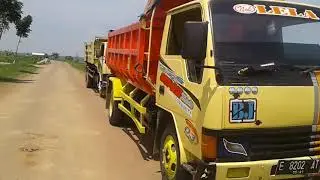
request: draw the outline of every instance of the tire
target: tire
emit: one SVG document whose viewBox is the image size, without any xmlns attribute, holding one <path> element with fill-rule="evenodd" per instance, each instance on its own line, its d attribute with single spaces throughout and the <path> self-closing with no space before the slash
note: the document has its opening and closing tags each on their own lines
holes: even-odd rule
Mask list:
<svg viewBox="0 0 320 180">
<path fill-rule="evenodd" d="M 165 130 L 161 138 L 160 145 L 160 163 L 162 178 L 162 180 L 192 180 L 192 176 L 186 171 L 181 167 L 180 158 L 180 152 L 178 140 L 175 129 L 172 125 L 168 125 Z M 167 164 L 168 168 L 165 168 Z M 169 155 L 170 153 L 171 151 L 171 155 Z"/>
<path fill-rule="evenodd" d="M 106 98 L 106 92 L 105 88 L 102 88 L 99 92 L 100 97 L 102 98 Z"/>
<path fill-rule="evenodd" d="M 99 94 L 101 98 L 106 98 L 106 87 L 104 86 L 103 88 L 102 83 L 103 82 L 98 82 L 101 83 L 100 87 L 101 85 L 100 90 L 98 87 L 99 91 Z"/>
<path fill-rule="evenodd" d="M 87 89 L 88 88 L 92 88 L 93 86 L 93 80 L 89 75 L 88 71 L 86 71 L 85 80 Z"/>
<path fill-rule="evenodd" d="M 105 105 L 106 109 L 109 109 L 110 104 L 110 100 L 111 96 L 112 85 L 110 81 L 109 80 L 107 85 L 106 86 L 105 97 L 106 103 L 106 107 Z"/>
<path fill-rule="evenodd" d="M 112 90 L 110 94 L 109 101 L 108 111 L 110 112 L 108 113 L 109 119 L 109 123 L 113 126 L 118 126 L 122 125 L 124 116 L 124 114 L 118 107 L 119 101 L 114 101 L 113 90 Z"/>
<path fill-rule="evenodd" d="M 99 83 L 100 79 L 98 74 L 95 74 L 94 79 L 94 87 L 98 92 L 99 90 Z"/>
<path fill-rule="evenodd" d="M 100 75 L 97 76 L 96 85 L 97 83 L 96 87 L 97 91 L 98 91 L 99 95 L 101 98 L 105 98 L 106 96 L 106 89 L 107 88 L 103 87 L 102 83 L 104 80 L 105 79 L 100 79 Z"/>
</svg>

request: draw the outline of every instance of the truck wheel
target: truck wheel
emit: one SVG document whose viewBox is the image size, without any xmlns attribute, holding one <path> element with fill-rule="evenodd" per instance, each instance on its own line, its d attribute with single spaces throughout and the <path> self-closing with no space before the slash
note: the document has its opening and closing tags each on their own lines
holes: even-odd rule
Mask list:
<svg viewBox="0 0 320 180">
<path fill-rule="evenodd" d="M 99 90 L 99 82 L 100 80 L 99 75 L 95 75 L 94 78 L 94 88 L 97 90 Z"/>
<path fill-rule="evenodd" d="M 180 152 L 178 140 L 175 129 L 172 125 L 168 125 L 163 134 L 161 139 L 160 146 L 160 163 L 162 176 L 162 180 L 191 180 L 192 176 L 181 167 L 180 158 Z"/>
<path fill-rule="evenodd" d="M 100 89 L 99 94 L 101 98 L 106 98 L 106 92 L 105 88 L 101 88 L 103 89 Z"/>
<path fill-rule="evenodd" d="M 106 93 L 105 91 L 105 87 L 103 86 L 102 79 L 100 79 L 100 75 L 98 74 L 96 77 L 96 81 L 95 79 L 96 83 L 96 88 L 98 92 L 100 97 L 103 98 L 105 98 Z"/>
<path fill-rule="evenodd" d="M 111 82 L 107 82 L 109 83 L 106 85 L 105 97 L 106 103 L 105 105 L 106 109 L 109 109 L 110 104 L 110 100 L 111 96 L 112 86 Z"/>
<path fill-rule="evenodd" d="M 88 72 L 86 71 L 85 77 L 86 85 L 87 88 L 92 88 L 93 86 L 93 79 L 90 77 Z"/>
<path fill-rule="evenodd" d="M 106 88 L 104 84 L 103 86 L 103 82 L 99 80 L 98 88 L 99 90 L 99 94 L 101 98 L 106 98 Z"/>
<path fill-rule="evenodd" d="M 121 102 L 117 101 L 114 101 L 113 90 L 112 90 L 110 94 L 109 101 L 109 108 L 108 106 L 109 114 L 109 123 L 113 126 L 120 126 L 122 123 L 124 116 L 123 112 L 118 108 L 118 104 Z"/>
</svg>

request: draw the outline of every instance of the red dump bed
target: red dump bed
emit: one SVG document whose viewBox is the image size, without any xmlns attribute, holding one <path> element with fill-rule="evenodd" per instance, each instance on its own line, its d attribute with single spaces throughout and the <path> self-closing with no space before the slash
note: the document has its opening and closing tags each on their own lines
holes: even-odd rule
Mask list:
<svg viewBox="0 0 320 180">
<path fill-rule="evenodd" d="M 128 82 L 149 94 L 154 94 L 153 84 L 155 84 L 157 73 L 158 62 L 160 58 L 160 49 L 166 13 L 165 12 L 170 9 L 190 1 L 191 0 L 149 0 L 148 4 L 147 4 L 144 17 L 140 22 L 136 23 L 109 33 L 108 38 L 108 42 L 107 57 L 106 61 L 113 74 L 122 79 L 128 81 Z M 149 40 L 151 21 L 152 23 L 152 33 L 151 48 L 149 53 Z M 148 67 L 148 54 L 150 53 L 149 70 Z M 152 22 L 152 12 L 154 12 L 154 17 Z"/>
</svg>

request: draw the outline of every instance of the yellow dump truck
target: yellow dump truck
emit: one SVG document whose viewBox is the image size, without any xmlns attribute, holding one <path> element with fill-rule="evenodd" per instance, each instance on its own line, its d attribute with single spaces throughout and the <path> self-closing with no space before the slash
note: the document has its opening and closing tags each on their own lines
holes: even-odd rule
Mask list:
<svg viewBox="0 0 320 180">
<path fill-rule="evenodd" d="M 153 155 L 159 155 L 162 177 L 166 180 L 204 179 L 213 180 L 259 180 L 282 179 L 318 179 L 320 168 L 320 131 L 319 120 L 320 48 L 319 44 L 320 20 L 320 7 L 286 1 L 246 0 L 150 0 L 139 22 L 109 33 L 106 61 L 112 73 L 106 99 L 109 112 L 109 120 L 112 125 L 118 125 L 131 118 L 140 133 L 153 138 Z"/>
<path fill-rule="evenodd" d="M 96 37 L 93 42 L 85 43 L 85 52 L 86 74 L 86 87 L 88 88 L 92 88 L 98 92 L 99 92 L 100 96 L 103 97 L 105 96 L 106 85 L 107 81 L 108 78 L 111 73 L 105 62 L 105 54 L 107 46 L 107 42 L 108 42 L 107 38 Z"/>
</svg>

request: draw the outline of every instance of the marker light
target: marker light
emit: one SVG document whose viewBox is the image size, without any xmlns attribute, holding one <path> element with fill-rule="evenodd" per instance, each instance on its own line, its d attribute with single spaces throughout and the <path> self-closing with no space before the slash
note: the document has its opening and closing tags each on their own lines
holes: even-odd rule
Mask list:
<svg viewBox="0 0 320 180">
<path fill-rule="evenodd" d="M 232 94 L 232 95 L 237 93 L 237 91 L 235 87 L 230 87 L 229 89 L 229 93 Z"/>
<path fill-rule="evenodd" d="M 238 87 L 237 89 L 237 93 L 240 95 L 243 94 L 244 90 L 242 87 Z"/>
<path fill-rule="evenodd" d="M 255 95 L 258 94 L 258 88 L 256 87 L 252 87 L 251 89 L 253 94 Z"/>
<path fill-rule="evenodd" d="M 239 168 L 232 168 L 228 169 L 227 174 L 227 178 L 244 178 L 248 177 L 250 172 L 250 168 L 248 167 L 243 167 Z"/>
<path fill-rule="evenodd" d="M 245 94 L 247 94 L 247 95 L 251 93 L 252 91 L 250 87 L 246 87 L 244 90 Z"/>
</svg>

